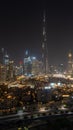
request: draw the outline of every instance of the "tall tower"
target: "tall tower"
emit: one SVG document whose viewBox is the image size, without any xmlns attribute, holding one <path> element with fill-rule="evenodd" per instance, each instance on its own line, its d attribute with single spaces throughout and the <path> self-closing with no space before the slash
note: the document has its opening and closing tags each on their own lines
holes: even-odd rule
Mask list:
<svg viewBox="0 0 73 130">
<path fill-rule="evenodd" d="M 9 54 L 8 56 L 7 51 L 4 56 L 4 65 L 8 65 L 9 63 Z"/>
<path fill-rule="evenodd" d="M 2 64 L 4 64 L 4 55 L 5 51 L 4 48 L 1 48 L 2 56 Z"/>
<path fill-rule="evenodd" d="M 42 69 L 44 74 L 47 74 L 48 72 L 48 50 L 47 43 L 46 30 L 46 15 L 44 10 L 43 17 L 43 36 L 42 49 Z"/>
<path fill-rule="evenodd" d="M 26 75 L 30 75 L 31 73 L 32 67 L 32 63 L 31 58 L 28 53 L 28 51 L 25 52 L 24 63 L 24 74 Z"/>
<path fill-rule="evenodd" d="M 68 74 L 70 74 L 71 75 L 73 71 L 73 63 L 72 58 L 72 54 L 71 51 L 68 55 Z"/>
</svg>

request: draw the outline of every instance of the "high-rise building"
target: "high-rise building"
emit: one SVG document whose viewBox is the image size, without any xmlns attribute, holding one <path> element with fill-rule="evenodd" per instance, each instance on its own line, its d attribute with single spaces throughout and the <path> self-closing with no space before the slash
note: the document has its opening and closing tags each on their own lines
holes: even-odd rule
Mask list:
<svg viewBox="0 0 73 130">
<path fill-rule="evenodd" d="M 1 57 L 0 55 L 1 60 L 0 63 L 4 65 L 10 64 L 9 63 L 9 55 L 7 54 L 7 50 L 6 52 L 4 48 L 2 48 L 1 51 Z"/>
<path fill-rule="evenodd" d="M 41 65 L 42 67 L 42 62 L 36 59 L 38 58 L 35 57 L 30 58 L 32 59 L 32 75 L 36 75 L 41 74 L 42 70 Z"/>
<path fill-rule="evenodd" d="M 30 56 L 28 55 L 28 51 L 25 52 L 24 63 L 24 75 L 30 75 L 32 70 L 32 64 Z"/>
<path fill-rule="evenodd" d="M 71 75 L 72 75 L 73 71 L 73 62 L 72 55 L 71 51 L 68 55 L 68 74 Z"/>
<path fill-rule="evenodd" d="M 14 66 L 15 74 L 16 76 L 20 76 L 23 75 L 23 64 L 21 60 L 19 63 L 19 66 Z"/>
<path fill-rule="evenodd" d="M 14 61 L 9 61 L 9 63 L 10 64 L 6 65 L 6 80 L 13 80 L 14 78 Z"/>
<path fill-rule="evenodd" d="M 37 75 L 41 73 L 42 69 L 42 68 L 41 65 L 42 67 L 42 62 L 38 60 L 37 59 L 37 58 L 33 56 L 30 56 L 28 53 L 28 51 L 25 52 L 24 63 L 24 75 L 30 76 L 33 75 Z"/>
<path fill-rule="evenodd" d="M 63 74 L 64 72 L 64 65 L 63 64 L 59 64 L 58 67 L 58 73 Z"/>
<path fill-rule="evenodd" d="M 1 64 L 4 64 L 4 48 L 1 48 L 1 58 L 0 56 L 1 60 L 1 62 L 0 60 Z"/>
<path fill-rule="evenodd" d="M 46 15 L 44 11 L 43 18 L 43 35 L 42 48 L 42 69 L 44 74 L 47 74 L 48 72 L 49 67 L 48 66 L 48 49 L 47 44 L 46 31 Z"/>
<path fill-rule="evenodd" d="M 6 81 L 6 66 L 5 66 L 1 64 L 0 65 L 0 82 L 2 83 Z"/>
<path fill-rule="evenodd" d="M 7 51 L 4 56 L 4 60 L 3 58 L 4 62 L 4 65 L 8 65 L 9 63 L 9 54 L 8 56 Z"/>
</svg>

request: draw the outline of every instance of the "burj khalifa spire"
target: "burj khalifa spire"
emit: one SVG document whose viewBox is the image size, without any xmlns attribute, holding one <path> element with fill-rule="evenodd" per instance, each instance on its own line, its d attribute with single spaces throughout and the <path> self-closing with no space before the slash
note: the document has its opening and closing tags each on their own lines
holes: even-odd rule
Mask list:
<svg viewBox="0 0 73 130">
<path fill-rule="evenodd" d="M 42 47 L 42 69 L 44 74 L 47 74 L 48 72 L 49 67 L 48 66 L 48 49 L 47 42 L 46 29 L 46 14 L 44 10 L 43 17 L 43 34 Z"/>
</svg>

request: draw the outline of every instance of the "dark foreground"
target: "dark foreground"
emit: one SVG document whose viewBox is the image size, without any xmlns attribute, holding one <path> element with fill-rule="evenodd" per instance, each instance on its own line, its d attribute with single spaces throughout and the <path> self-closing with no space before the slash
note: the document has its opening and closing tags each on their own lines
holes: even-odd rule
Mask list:
<svg viewBox="0 0 73 130">
<path fill-rule="evenodd" d="M 69 116 L 67 117 L 63 117 L 59 118 L 61 117 L 53 119 L 39 120 L 39 119 L 34 121 L 34 120 L 29 122 L 25 122 L 20 120 L 21 121 L 15 122 L 7 123 L 9 122 L 7 122 L 3 124 L 0 124 L 0 130 L 73 130 L 73 116 Z"/>
</svg>

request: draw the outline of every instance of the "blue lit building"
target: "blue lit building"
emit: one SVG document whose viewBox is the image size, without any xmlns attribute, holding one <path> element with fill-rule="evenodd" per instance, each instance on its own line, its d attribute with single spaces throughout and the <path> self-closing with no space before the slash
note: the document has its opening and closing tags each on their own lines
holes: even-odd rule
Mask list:
<svg viewBox="0 0 73 130">
<path fill-rule="evenodd" d="M 6 53 L 4 56 L 3 61 L 4 59 L 3 63 L 4 61 L 4 65 L 8 65 L 9 63 L 9 55 Z"/>
<path fill-rule="evenodd" d="M 36 59 L 36 57 L 33 57 L 32 55 L 32 57 L 28 55 L 28 51 L 26 51 L 24 59 L 24 75 L 30 76 L 33 75 L 37 75 L 42 72 L 41 68 L 42 69 L 41 65 L 42 67 L 42 62 Z"/>
<path fill-rule="evenodd" d="M 28 51 L 25 52 L 24 63 L 24 75 L 30 75 L 32 70 L 32 62 L 30 56 L 28 55 Z"/>
</svg>

